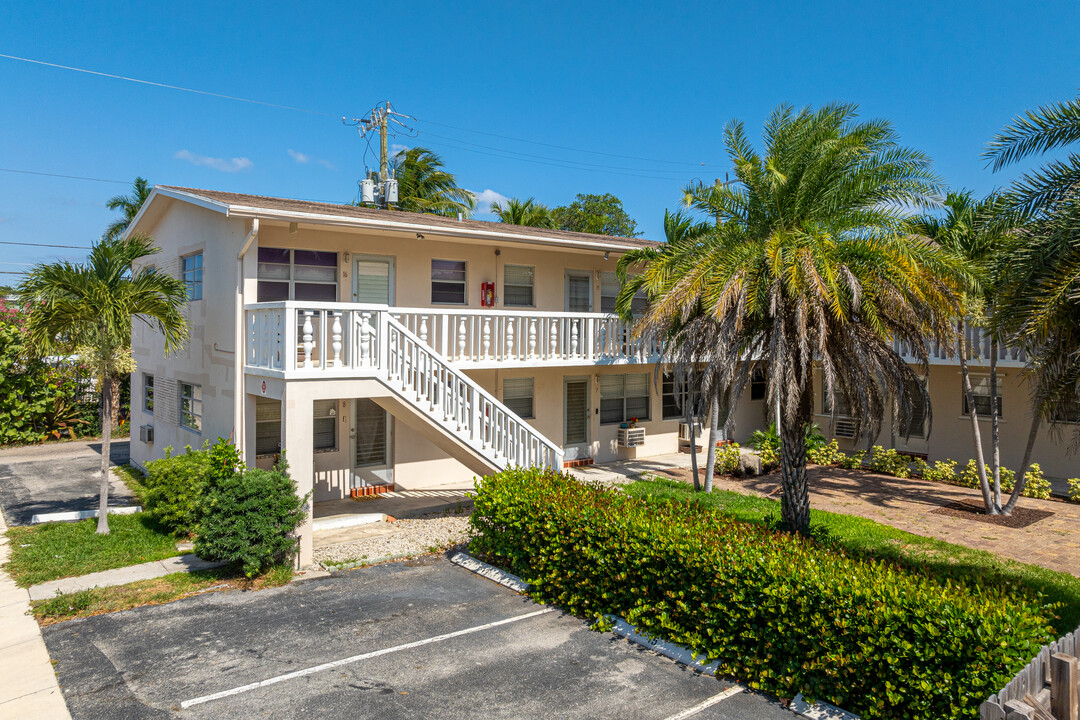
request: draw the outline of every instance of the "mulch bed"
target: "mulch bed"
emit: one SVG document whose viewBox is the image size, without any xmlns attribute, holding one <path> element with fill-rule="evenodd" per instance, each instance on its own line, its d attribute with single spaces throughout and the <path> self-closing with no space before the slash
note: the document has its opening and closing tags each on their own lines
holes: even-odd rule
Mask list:
<svg viewBox="0 0 1080 720">
<path fill-rule="evenodd" d="M 1055 514 L 1051 511 L 1022 507 L 1015 507 L 1012 514 L 1008 516 L 986 514 L 984 505 L 978 500 L 963 500 L 954 502 L 931 511 L 931 514 L 944 515 L 957 518 L 977 521 L 993 525 L 1019 529 L 1032 525 Z"/>
</svg>

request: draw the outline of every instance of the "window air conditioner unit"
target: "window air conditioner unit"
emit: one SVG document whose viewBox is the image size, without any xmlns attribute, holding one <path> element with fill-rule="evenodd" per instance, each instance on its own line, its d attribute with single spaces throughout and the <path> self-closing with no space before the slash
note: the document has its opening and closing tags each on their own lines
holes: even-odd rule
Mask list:
<svg viewBox="0 0 1080 720">
<path fill-rule="evenodd" d="M 834 435 L 839 438 L 853 439 L 855 436 L 855 426 L 853 422 L 849 420 L 836 420 L 834 428 Z"/>
<path fill-rule="evenodd" d="M 645 444 L 646 433 L 644 428 L 618 428 L 617 443 L 618 447 L 632 448 L 641 446 Z"/>
<path fill-rule="evenodd" d="M 145 443 L 154 443 L 154 429 L 152 425 L 147 424 L 140 426 L 139 432 L 139 440 Z"/>
<path fill-rule="evenodd" d="M 702 437 L 702 430 L 701 423 L 697 422 L 693 422 L 694 432 L 694 438 L 691 437 L 691 432 L 690 425 L 684 422 L 679 424 L 679 441 L 690 442 L 694 439 Z"/>
</svg>

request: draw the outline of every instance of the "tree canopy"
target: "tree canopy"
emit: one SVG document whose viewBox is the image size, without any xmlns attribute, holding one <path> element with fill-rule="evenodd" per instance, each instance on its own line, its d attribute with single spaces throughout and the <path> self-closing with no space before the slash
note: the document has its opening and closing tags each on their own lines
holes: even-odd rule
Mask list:
<svg viewBox="0 0 1080 720">
<path fill-rule="evenodd" d="M 510 198 L 504 203 L 495 202 L 492 207 L 492 211 L 502 223 L 523 226 L 546 228 L 552 228 L 554 225 L 549 208 L 531 197 L 525 200 L 521 200 L 517 198 Z"/>
<path fill-rule="evenodd" d="M 122 194 L 114 196 L 106 201 L 106 207 L 111 210 L 121 210 L 121 217 L 112 222 L 106 229 L 104 237 L 111 240 L 119 238 L 129 226 L 149 196 L 152 190 L 147 180 L 140 176 L 134 180 L 131 193 L 126 195 Z"/>
<path fill-rule="evenodd" d="M 622 237 L 636 237 L 639 231 L 636 222 L 624 209 L 621 200 L 613 194 L 578 194 L 570 205 L 555 207 L 551 212 L 555 226 L 559 229 L 577 232 L 599 234 Z"/>
</svg>

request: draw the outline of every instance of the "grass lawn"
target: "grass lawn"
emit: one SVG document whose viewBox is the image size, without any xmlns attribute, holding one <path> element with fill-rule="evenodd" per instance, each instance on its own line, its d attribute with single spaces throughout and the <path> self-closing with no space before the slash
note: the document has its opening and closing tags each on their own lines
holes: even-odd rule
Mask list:
<svg viewBox="0 0 1080 720">
<path fill-rule="evenodd" d="M 256 590 L 283 585 L 289 582 L 292 576 L 292 565 L 277 565 L 258 577 L 247 579 L 235 569 L 222 568 L 188 573 L 183 572 L 115 587 L 97 588 L 58 596 L 32 603 L 32 612 L 43 626 L 74 618 L 119 611 L 139 606 L 162 604 L 198 593 L 234 590 Z"/>
<path fill-rule="evenodd" d="M 75 576 L 167 558 L 181 554 L 176 547 L 176 539 L 166 532 L 146 512 L 130 515 L 109 515 L 110 535 L 100 536 L 95 533 L 97 519 L 89 519 L 72 523 L 47 523 L 34 526 L 9 528 L 7 534 L 10 541 L 11 559 L 5 568 L 19 586 L 25 587 L 60 578 Z"/>
<path fill-rule="evenodd" d="M 1060 636 L 1080 627 L 1080 577 L 1002 558 L 991 553 L 909 533 L 860 517 L 811 509 L 811 523 L 827 529 L 829 539 L 851 554 L 861 557 L 886 560 L 938 577 L 950 577 L 985 585 L 1011 584 L 1026 590 L 1040 593 L 1051 603 L 1059 604 L 1054 629 Z M 709 494 L 694 491 L 689 484 L 667 478 L 647 477 L 624 486 L 623 490 L 632 496 L 652 501 L 696 502 L 738 520 L 765 525 L 770 519 L 779 517 L 779 501 L 732 491 L 716 490 Z"/>
</svg>

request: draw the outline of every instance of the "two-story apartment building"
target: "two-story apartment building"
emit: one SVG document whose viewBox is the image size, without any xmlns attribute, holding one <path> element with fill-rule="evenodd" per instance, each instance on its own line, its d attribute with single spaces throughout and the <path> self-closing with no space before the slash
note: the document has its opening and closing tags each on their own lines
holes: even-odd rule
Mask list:
<svg viewBox="0 0 1080 720">
<path fill-rule="evenodd" d="M 269 465 L 283 449 L 301 493 L 312 491 L 314 502 L 343 498 L 362 488 L 416 489 L 463 483 L 509 465 L 561 466 L 574 462 L 601 462 L 677 451 L 681 417 L 671 386 L 658 371 L 659 349 L 655 341 L 635 338 L 612 313 L 618 286 L 615 263 L 625 250 L 651 244 L 647 241 L 159 185 L 145 204 L 130 231 L 151 233 L 163 252 L 149 260 L 188 283 L 191 339 L 184 351 L 164 357 L 161 339 L 137 323 L 132 343 L 138 369 L 132 378 L 132 460 L 138 464 L 204 440 L 232 436 L 248 464 Z M 748 435 L 764 418 L 763 394 L 748 395 L 739 408 L 738 433 Z M 311 560 L 311 525 L 303 531 L 301 563 Z"/>
</svg>

